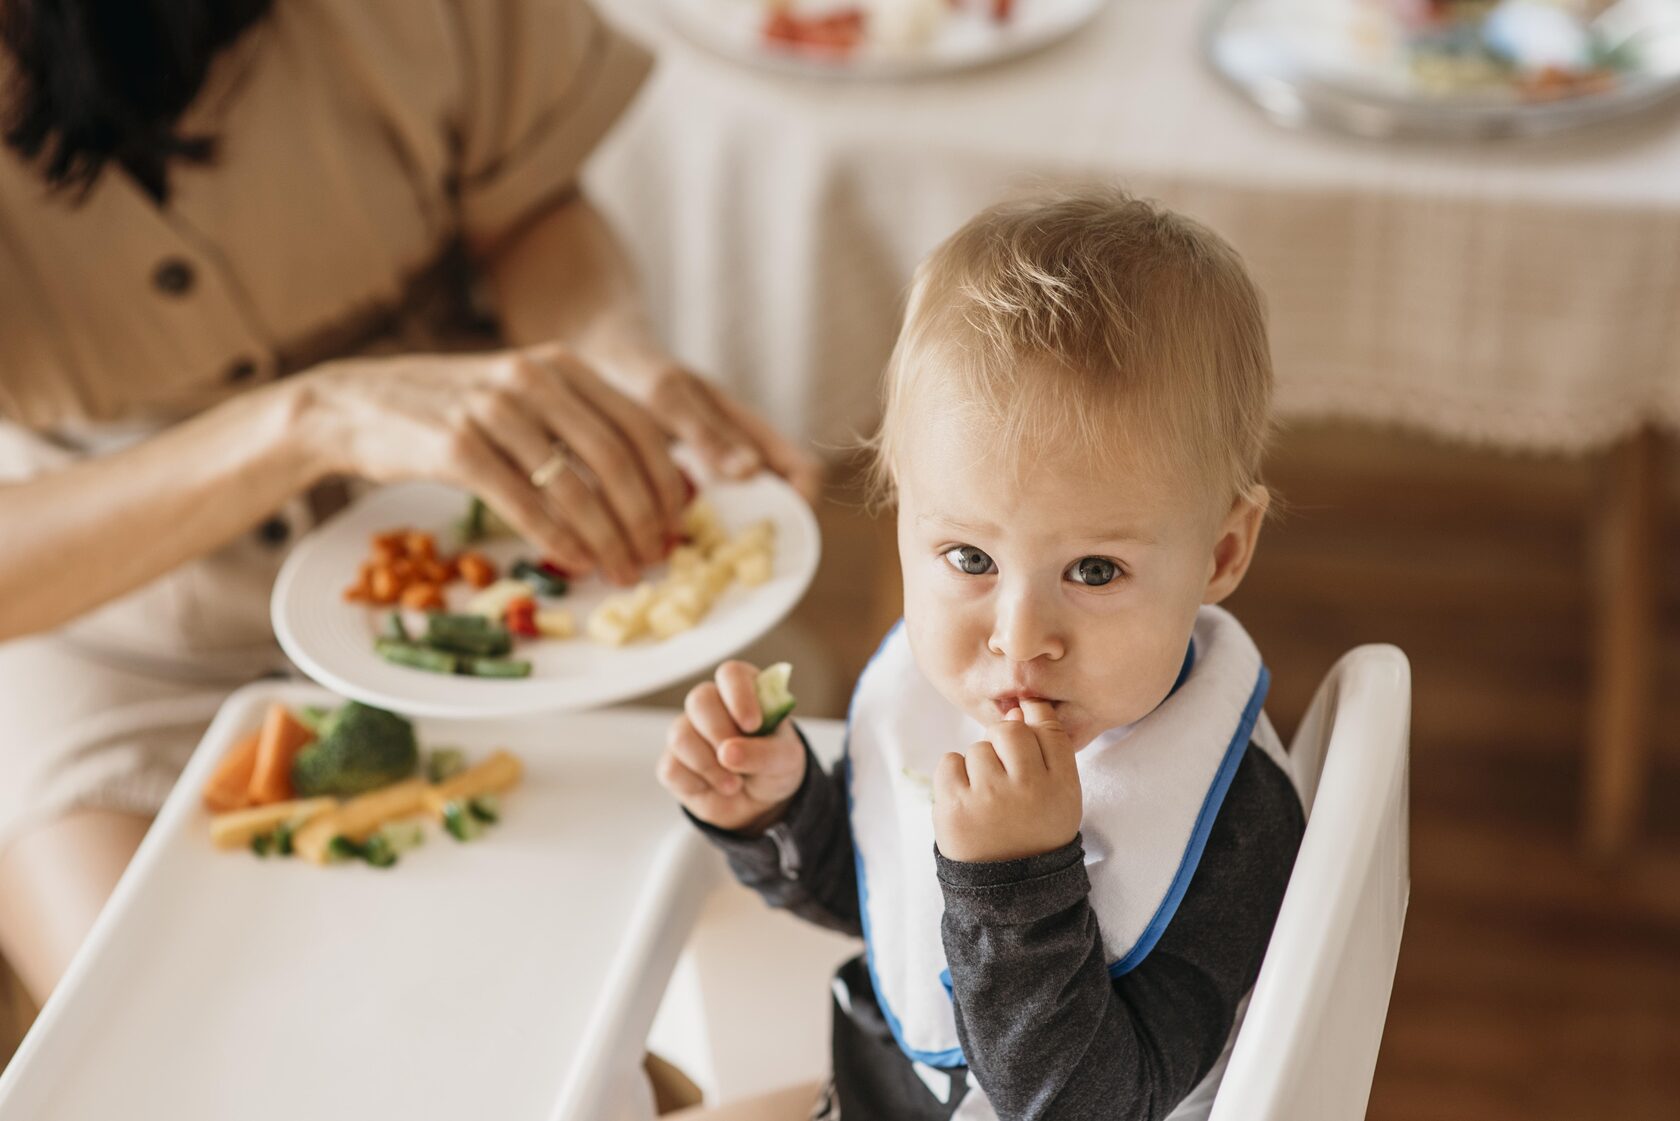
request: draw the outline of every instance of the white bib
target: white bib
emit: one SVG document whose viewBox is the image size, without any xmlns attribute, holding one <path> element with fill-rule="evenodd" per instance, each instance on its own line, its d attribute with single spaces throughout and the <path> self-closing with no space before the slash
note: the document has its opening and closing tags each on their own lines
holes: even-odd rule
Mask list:
<svg viewBox="0 0 1680 1121">
<path fill-rule="evenodd" d="M 1269 679 L 1253 641 L 1229 612 L 1206 606 L 1198 613 L 1184 675 L 1169 697 L 1144 719 L 1099 735 L 1076 757 L 1083 791 L 1082 835 L 1092 904 L 1100 923 L 1112 977 L 1141 963 L 1166 929 L 1194 873 L 1216 814 L 1251 738 L 1289 775 L 1289 760 L 1261 709 Z M 859 680 L 851 708 L 847 750 L 850 811 L 868 965 L 879 1003 L 901 1049 L 913 1060 L 936 1067 L 966 1066 L 957 1036 L 941 934 L 944 904 L 935 869 L 930 779 L 941 756 L 987 737 L 985 729 L 945 701 L 918 669 L 902 625 L 891 632 Z"/>
</svg>

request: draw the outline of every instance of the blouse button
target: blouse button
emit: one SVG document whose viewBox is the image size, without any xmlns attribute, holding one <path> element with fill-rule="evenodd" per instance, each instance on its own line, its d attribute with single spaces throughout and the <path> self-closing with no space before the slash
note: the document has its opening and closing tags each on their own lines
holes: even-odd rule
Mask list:
<svg viewBox="0 0 1680 1121">
<path fill-rule="evenodd" d="M 225 379 L 232 384 L 247 381 L 257 373 L 257 364 L 249 358 L 242 358 L 231 363 L 225 372 Z"/>
<path fill-rule="evenodd" d="M 273 547 L 277 547 L 285 543 L 290 535 L 291 527 L 284 517 L 276 516 L 266 520 L 259 525 L 257 532 L 258 539 L 264 544 Z"/>
<path fill-rule="evenodd" d="M 172 257 L 164 260 L 157 265 L 152 275 L 152 281 L 156 289 L 165 294 L 178 297 L 186 295 L 192 287 L 195 279 L 195 273 L 190 263 L 182 259 Z"/>
</svg>

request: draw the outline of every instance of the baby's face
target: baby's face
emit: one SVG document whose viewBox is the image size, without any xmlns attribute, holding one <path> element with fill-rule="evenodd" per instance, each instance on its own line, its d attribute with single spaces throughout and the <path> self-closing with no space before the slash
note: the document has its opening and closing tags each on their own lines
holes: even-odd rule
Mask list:
<svg viewBox="0 0 1680 1121">
<path fill-rule="evenodd" d="M 983 725 L 995 723 L 1024 696 L 1047 699 L 1078 748 L 1101 732 L 1144 717 L 1167 696 L 1182 666 L 1198 606 L 1227 595 L 1246 567 L 1260 517 L 1213 506 L 1200 483 L 1160 483 L 1141 471 L 1097 467 L 1078 456 L 1044 455 L 1011 472 L 988 453 L 988 437 L 948 414 L 917 417 L 910 443 L 896 469 L 907 633 L 919 665 L 944 697 Z"/>
</svg>

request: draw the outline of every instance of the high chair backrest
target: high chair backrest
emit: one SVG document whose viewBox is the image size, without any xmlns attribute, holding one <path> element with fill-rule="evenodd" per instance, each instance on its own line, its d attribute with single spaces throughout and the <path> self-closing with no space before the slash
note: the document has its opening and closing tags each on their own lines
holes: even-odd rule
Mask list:
<svg viewBox="0 0 1680 1121">
<path fill-rule="evenodd" d="M 1211 1121 L 1351 1121 L 1364 1116 L 1390 997 L 1409 892 L 1407 767 L 1410 719 L 1410 668 L 1404 654 L 1393 646 L 1359 646 L 1340 659 L 1319 688 L 1289 751 L 1309 817 L 1306 832 L 1247 1013 L 1211 1113 Z"/>
</svg>

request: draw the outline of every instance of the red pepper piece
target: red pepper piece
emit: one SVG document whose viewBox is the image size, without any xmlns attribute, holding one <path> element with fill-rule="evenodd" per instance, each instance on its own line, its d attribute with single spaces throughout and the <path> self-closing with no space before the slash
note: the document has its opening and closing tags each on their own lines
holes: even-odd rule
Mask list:
<svg viewBox="0 0 1680 1121">
<path fill-rule="evenodd" d="M 535 620 L 537 605 L 535 598 L 520 598 L 510 602 L 505 611 L 505 623 L 509 632 L 514 635 L 524 637 L 538 637 L 540 633 L 537 628 Z"/>
</svg>

